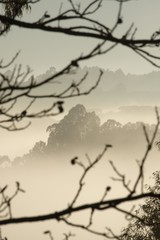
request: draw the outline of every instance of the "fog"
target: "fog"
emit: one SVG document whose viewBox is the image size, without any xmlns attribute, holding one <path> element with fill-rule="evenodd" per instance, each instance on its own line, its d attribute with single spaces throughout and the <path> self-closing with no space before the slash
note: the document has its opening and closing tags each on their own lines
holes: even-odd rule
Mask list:
<svg viewBox="0 0 160 240">
<path fill-rule="evenodd" d="M 104 122 L 108 119 L 114 119 L 123 124 L 129 122 L 134 122 L 141 121 L 152 124 L 156 122 L 155 109 L 154 111 L 155 106 L 159 106 L 159 93 L 160 86 L 159 81 L 160 75 L 159 71 L 143 75 L 125 74 L 120 69 L 114 72 L 109 70 L 104 70 L 104 73 L 100 83 L 96 90 L 86 96 L 83 96 L 72 99 L 66 99 L 64 106 L 64 113 L 63 113 L 56 117 L 45 118 L 41 119 L 34 119 L 30 127 L 23 131 L 9 132 L 3 129 L 0 129 L 1 139 L 1 150 L 0 155 L 8 155 L 12 161 L 15 157 L 20 156 L 28 152 L 38 140 L 47 141 L 48 135 L 46 131 L 47 127 L 52 124 L 61 120 L 68 111 L 77 104 L 82 104 L 90 111 L 95 111 L 100 118 L 102 124 Z M 64 82 L 69 83 L 74 79 L 75 81 L 80 79 L 87 72 L 89 73 L 87 78 L 82 87 L 82 90 L 87 89 L 95 84 L 99 71 L 99 67 L 91 67 L 93 68 L 84 67 L 77 72 L 79 73 L 69 76 L 62 77 L 58 80 L 62 83 L 57 86 L 64 86 Z M 33 105 L 33 112 L 42 107 L 51 106 L 51 100 L 43 100 Z M 52 68 L 43 74 L 37 77 L 37 79 L 43 79 L 49 76 L 56 69 Z M 23 110 L 25 102 L 23 98 L 17 108 Z M 52 88 L 50 85 L 44 90 L 50 92 Z M 57 85 L 55 85 L 56 89 Z"/>
<path fill-rule="evenodd" d="M 99 163 L 90 171 L 85 180 L 84 188 L 77 201 L 76 206 L 101 200 L 106 187 L 110 185 L 111 189 L 107 194 L 106 199 L 111 199 L 117 197 L 123 197 L 127 194 L 119 181 L 113 181 L 110 177 L 117 177 L 109 162 L 111 159 L 121 174 L 125 174 L 127 181 L 131 180 L 130 186 L 133 186 L 134 181 L 139 172 L 139 168 L 137 162 L 141 161 L 145 153 L 147 145 L 141 122 L 145 123 L 149 137 L 151 137 L 155 127 L 156 121 L 155 111 L 153 101 L 159 107 L 159 92 L 152 88 L 150 92 L 151 80 L 159 84 L 157 81 L 160 72 L 142 76 L 125 75 L 121 72 L 114 72 L 106 71 L 105 76 L 102 80 L 102 84 L 89 96 L 66 101 L 64 113 L 55 118 L 50 118 L 35 120 L 29 128 L 23 131 L 17 132 L 8 132 L 1 129 L 1 144 L 0 163 L 1 187 L 8 185 L 7 191 L 8 195 L 14 193 L 16 186 L 16 181 L 20 182 L 21 186 L 25 193 L 20 192 L 12 202 L 12 211 L 13 217 L 32 216 L 56 212 L 66 208 L 72 201 L 77 191 L 83 170 L 78 164 L 72 165 L 70 160 L 75 157 L 87 167 L 89 163 L 86 156 L 87 153 L 92 162 L 102 152 L 106 144 L 111 144 L 113 148 L 109 148 Z M 44 231 L 49 230 L 52 232 L 54 239 L 64 239 L 63 233 L 67 233 L 71 232 L 76 234 L 76 239 L 97 239 L 101 237 L 86 232 L 82 230 L 69 227 L 62 222 L 53 220 L 39 223 L 14 224 L 7 226 L 2 226 L 2 235 L 7 237 L 10 240 L 49 239 L 49 235 L 44 235 Z M 127 222 L 124 215 L 111 210 L 95 212 L 94 219 L 93 229 L 104 232 L 106 226 L 111 228 L 115 233 L 120 234 L 122 228 L 127 226 Z M 155 143 L 159 139 L 160 133 L 159 131 L 152 150 L 147 159 L 144 169 L 145 178 L 144 182 L 148 184 L 152 182 L 152 172 L 159 170 L 159 157 L 160 153 Z M 89 211 L 83 211 L 85 212 L 73 214 L 71 219 L 77 223 L 88 223 L 89 219 Z M 97 69 L 89 69 L 91 72 L 90 81 Z M 147 84 L 145 91 L 141 89 L 144 84 L 145 79 L 147 79 Z M 130 210 L 132 204 L 125 204 L 123 207 Z M 135 79 L 135 83 L 131 85 L 133 78 Z M 141 82 L 138 87 L 138 80 Z M 147 98 L 148 93 L 151 98 Z M 119 82 L 117 79 L 119 75 Z"/>
<path fill-rule="evenodd" d="M 19 181 L 22 189 L 26 191 L 25 193 L 21 193 L 12 201 L 12 212 L 14 217 L 39 215 L 61 210 L 67 207 L 75 195 L 78 188 L 78 183 L 83 171 L 80 166 L 70 164 L 71 157 L 75 156 L 75 151 L 68 153 L 60 153 L 49 158 L 27 162 L 23 165 L 14 165 L 11 167 L 1 168 L 1 186 L 8 184 L 8 194 L 14 193 L 15 187 L 15 182 Z M 126 174 L 127 179 L 133 181 L 136 177 L 138 173 L 138 167 L 136 160 L 141 160 L 145 151 L 145 140 L 141 146 L 132 143 L 126 142 L 125 145 L 118 143 L 108 150 L 101 160 L 91 171 L 87 176 L 84 188 L 76 204 L 77 205 L 98 201 L 102 198 L 106 186 L 111 186 L 111 190 L 108 194 L 106 199 L 125 196 L 126 192 L 123 188 L 121 182 L 114 182 L 111 177 L 117 177 L 113 171 L 108 160 L 112 160 L 117 168 L 121 173 Z M 76 239 L 97 239 L 100 237 L 70 227 L 60 222 L 54 220 L 38 223 L 20 224 L 1 227 L 2 234 L 9 239 L 23 240 L 32 239 L 49 239 L 49 236 L 43 234 L 44 231 L 49 230 L 53 233 L 54 239 L 64 239 L 63 233 L 67 233 L 71 232 L 76 234 Z M 104 226 L 111 227 L 115 233 L 120 233 L 123 227 L 125 227 L 127 223 L 123 214 L 117 213 L 113 209 L 95 213 L 94 218 L 94 223 L 93 228 L 95 229 L 104 231 Z M 159 169 L 159 152 L 155 146 L 149 156 L 145 168 L 145 183 L 149 183 L 153 172 Z M 93 162 L 93 159 L 103 150 L 104 145 L 96 149 L 92 149 L 88 148 L 88 152 L 82 150 L 76 150 L 79 161 L 82 161 L 87 167 L 88 161 L 85 155 L 87 152 Z M 73 214 L 73 220 L 76 222 L 87 223 L 89 215 L 89 211 L 82 213 Z M 125 204 L 121 206 L 131 209 L 131 204 L 127 205 Z"/>
</svg>

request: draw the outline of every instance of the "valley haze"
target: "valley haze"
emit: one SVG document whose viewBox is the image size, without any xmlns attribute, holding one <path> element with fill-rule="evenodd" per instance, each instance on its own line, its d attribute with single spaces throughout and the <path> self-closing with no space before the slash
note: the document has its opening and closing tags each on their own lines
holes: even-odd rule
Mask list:
<svg viewBox="0 0 160 240">
<path fill-rule="evenodd" d="M 87 179 L 86 187 L 82 195 L 79 200 L 79 204 L 91 201 L 98 201 L 103 194 L 106 184 L 113 187 L 109 197 L 123 196 L 124 192 L 119 185 L 110 179 L 114 174 L 108 161 L 113 160 L 118 169 L 127 176 L 128 180 L 133 180 L 138 171 L 136 160 L 141 160 L 146 148 L 146 141 L 142 127 L 142 121 L 145 125 L 150 137 L 156 124 L 155 103 L 159 108 L 160 84 L 160 71 L 142 75 L 124 74 L 122 70 L 118 70 L 114 72 L 106 70 L 98 87 L 90 95 L 73 99 L 68 99 L 65 103 L 65 109 L 64 113 L 55 118 L 49 118 L 37 120 L 33 120 L 32 125 L 26 130 L 14 133 L 7 132 L 1 129 L 1 144 L 2 148 L 0 160 L 0 169 L 2 178 L 1 185 L 8 184 L 12 193 L 15 181 L 19 181 L 27 193 L 19 195 L 13 204 L 14 216 L 19 216 L 31 214 L 42 214 L 63 209 L 70 202 L 76 191 L 81 173 L 81 169 L 71 164 L 71 160 L 75 157 L 87 164 L 86 153 L 93 161 L 103 149 L 106 144 L 111 144 L 112 148 L 108 150 L 102 161 L 93 171 Z M 41 240 L 45 239 L 43 232 L 49 229 L 53 232 L 54 238 L 62 239 L 62 230 L 67 233 L 69 229 L 61 223 L 50 222 L 38 223 L 32 225 L 24 224 L 20 226 L 10 226 L 3 227 L 3 234 L 10 239 L 16 236 L 16 240 L 26 239 L 37 239 Z M 96 227 L 100 229 L 107 219 L 110 227 L 114 227 L 115 231 L 119 232 L 126 223 L 125 219 L 119 214 L 113 213 L 111 217 L 109 214 L 99 215 L 96 222 Z M 145 183 L 150 182 L 152 173 L 159 168 L 159 153 L 158 148 L 155 144 L 146 164 L 145 171 Z M 96 67 L 92 68 L 84 67 L 68 77 L 70 82 L 74 79 L 80 79 L 87 70 L 89 73 L 89 77 L 82 87 L 87 88 L 96 82 L 99 69 Z M 97 237 L 92 236 L 82 231 L 75 231 L 78 239 L 90 239 L 97 240 Z M 40 80 L 50 75 L 56 69 L 52 68 L 42 75 L 37 77 Z M 83 221 L 86 215 L 81 214 L 76 217 L 76 221 Z M 61 82 L 65 80 L 62 76 L 58 81 Z M 160 133 L 158 131 L 157 140 L 160 138 Z M 27 232 L 27 238 L 24 237 L 24 232 Z M 42 104 L 48 104 L 47 100 Z M 47 92 L 51 89 L 45 89 Z"/>
<path fill-rule="evenodd" d="M 144 75 L 124 74 L 122 70 L 113 71 L 105 70 L 101 81 L 98 87 L 89 95 L 67 100 L 65 102 L 65 112 L 57 117 L 33 120 L 31 126 L 26 130 L 18 132 L 8 132 L 0 128 L 2 142 L 1 140 L 1 155 L 7 155 L 12 159 L 18 156 L 25 154 L 28 150 L 32 148 L 35 143 L 40 140 L 47 141 L 48 135 L 46 131 L 47 127 L 63 118 L 68 111 L 77 104 L 82 104 L 90 111 L 94 111 L 99 116 L 102 123 L 109 119 L 113 119 L 122 123 L 142 121 L 151 124 L 156 122 L 156 120 L 154 108 L 159 106 L 160 84 L 160 71 L 155 71 Z M 96 82 L 99 70 L 98 67 L 85 67 L 79 70 L 78 73 L 68 76 L 59 78 L 58 81 L 61 82 L 65 80 L 69 81 L 78 80 L 82 77 L 85 72 L 89 72 L 88 77 L 83 86 L 84 88 L 89 87 Z M 40 80 L 50 75 L 57 70 L 54 68 L 50 68 L 46 73 L 36 77 Z M 49 104 L 47 100 L 40 104 Z M 20 108 L 23 108 L 23 101 L 21 104 Z M 50 88 L 55 86 L 53 85 L 48 87 Z M 61 87 L 61 83 L 57 85 Z M 36 109 L 39 105 L 35 105 Z M 46 91 L 51 90 L 47 88 Z"/>
</svg>

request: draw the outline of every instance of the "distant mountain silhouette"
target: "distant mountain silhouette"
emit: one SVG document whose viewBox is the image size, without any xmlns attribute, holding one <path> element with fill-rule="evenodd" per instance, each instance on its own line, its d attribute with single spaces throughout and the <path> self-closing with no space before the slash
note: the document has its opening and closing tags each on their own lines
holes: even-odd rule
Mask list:
<svg viewBox="0 0 160 240">
<path fill-rule="evenodd" d="M 81 105 L 84 114 L 84 118 L 80 115 L 80 110 L 74 110 L 72 116 L 70 114 L 65 116 L 65 120 L 52 124 L 48 129 L 49 138 L 46 142 L 40 141 L 36 143 L 31 150 L 22 157 L 17 157 L 14 162 L 16 164 L 24 164 L 26 161 L 44 159 L 48 156 L 65 152 L 73 153 L 80 149 L 81 149 L 85 152 L 96 149 L 106 143 L 110 143 L 119 148 L 125 147 L 125 145 L 130 146 L 141 147 L 145 142 L 143 132 L 140 123 L 136 123 L 136 121 L 143 121 L 149 123 L 155 123 L 156 121 L 154 110 L 154 106 L 160 106 L 160 71 L 157 71 L 142 75 L 128 74 L 123 73 L 120 69 L 116 71 L 105 70 L 99 86 L 90 95 L 74 98 L 66 99 L 64 107 L 65 107 L 64 113 L 67 113 L 74 105 Z M 84 67 L 73 73 L 64 75 L 56 79 L 54 84 L 50 84 L 44 87 L 43 90 L 49 93 L 63 88 L 74 81 L 79 81 L 87 71 L 88 73 L 88 78 L 83 82 L 82 89 L 83 90 L 92 86 L 96 82 L 99 70 L 99 67 Z M 56 68 L 52 68 L 47 71 L 36 78 L 37 81 L 41 81 L 46 78 L 51 76 L 56 72 Z M 50 107 L 50 99 L 46 99 L 32 106 L 33 112 L 35 108 L 46 106 L 48 103 Z M 35 124 L 35 134 L 40 131 L 41 124 Z M 26 100 L 23 98 L 17 108 L 23 107 Z M 13 162 L 7 160 L 3 163 L 4 156 L 2 159 L 1 163 L 10 165 Z M 47 123 L 45 127 L 50 124 L 50 120 L 46 119 Z M 147 129 L 150 131 L 151 126 L 147 124 Z M 42 89 L 37 89 L 38 94 L 40 94 Z M 105 124 L 102 124 L 96 119 L 100 119 Z M 91 125 L 93 124 L 95 130 L 93 132 Z M 10 75 L 12 71 L 9 71 L 5 74 Z M 24 134 L 29 140 L 30 134 L 26 135 Z M 1 132 L 3 140 L 4 133 Z M 77 121 L 81 118 L 81 123 Z M 13 144 L 11 139 L 9 144 Z M 86 107 L 85 111 L 82 105 Z M 34 138 L 31 141 L 33 145 Z M 8 155 L 10 150 L 8 146 Z M 72 118 L 77 120 L 72 121 Z M 26 147 L 25 149 L 27 149 L 28 140 Z M 75 115 L 79 117 L 76 119 Z M 43 134 L 42 130 L 40 136 Z"/>
<path fill-rule="evenodd" d="M 84 105 L 88 108 L 94 109 L 99 108 L 103 109 L 119 107 L 124 106 L 140 105 L 151 106 L 156 106 L 160 105 L 160 71 L 150 72 L 152 73 L 142 75 L 128 74 L 124 74 L 120 69 L 116 71 L 105 70 L 100 83 L 96 90 L 86 97 L 81 97 L 74 100 L 76 104 L 80 103 Z M 67 85 L 72 83 L 74 81 L 79 81 L 85 74 L 87 71 L 88 76 L 81 86 L 82 92 L 84 89 L 88 89 L 96 83 L 98 75 L 100 69 L 97 67 L 86 67 L 78 69 L 75 73 L 70 74 L 66 74 L 60 77 L 56 78 L 55 84 L 50 84 L 42 90 L 49 93 L 53 90 L 53 86 L 55 86 L 56 91 L 64 89 Z M 45 78 L 50 77 L 56 71 L 53 67 L 40 76 L 37 76 L 37 80 L 40 81 Z M 70 109 L 73 102 L 71 98 L 71 100 L 67 100 L 67 103 Z M 42 89 L 40 89 L 37 92 L 41 93 Z"/>
</svg>

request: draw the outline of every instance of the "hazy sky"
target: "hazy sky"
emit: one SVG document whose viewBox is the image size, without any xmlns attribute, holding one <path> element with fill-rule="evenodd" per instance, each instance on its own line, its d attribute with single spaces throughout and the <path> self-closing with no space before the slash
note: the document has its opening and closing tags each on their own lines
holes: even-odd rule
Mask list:
<svg viewBox="0 0 160 240">
<path fill-rule="evenodd" d="M 0 59 L 3 59 L 5 63 L 21 49 L 21 53 L 16 62 L 17 63 L 22 63 L 24 68 L 27 64 L 33 69 L 33 73 L 36 75 L 43 73 L 52 66 L 59 69 L 69 62 L 71 59 L 91 50 L 93 46 L 97 45 L 98 41 L 88 38 L 86 39 L 82 38 L 70 37 L 62 34 L 58 34 L 43 32 L 36 30 L 27 30 L 16 27 L 12 27 L 8 34 L 0 37 Z M 134 0 L 125 3 L 123 10 L 123 18 L 124 24 L 120 26 L 117 35 L 124 34 L 129 27 L 133 22 L 138 27 L 137 36 L 142 37 L 151 36 L 152 31 L 160 30 L 160 0 Z M 12 158 L 18 155 L 22 155 L 32 148 L 35 142 L 42 140 L 47 140 L 48 134 L 46 131 L 46 127 L 58 119 L 49 118 L 45 119 L 34 120 L 32 126 L 24 131 L 16 132 L 10 132 L 0 129 L 0 147 L 1 145 L 0 155 L 8 155 Z M 141 74 L 150 72 L 158 69 L 153 67 L 147 62 L 136 55 L 129 49 L 120 46 L 104 56 L 98 57 L 83 63 L 83 65 L 92 66 L 98 66 L 105 69 L 114 70 L 121 69 L 126 73 L 130 73 Z M 28 21 L 35 21 L 42 16 L 46 10 L 51 16 L 57 14 L 62 0 L 42 0 L 33 7 L 31 13 L 24 14 L 24 18 Z M 118 10 L 118 2 L 111 0 L 104 0 L 104 5 L 95 16 L 96 19 L 112 27 L 115 23 Z M 41 176 L 46 177 L 52 185 L 40 185 L 37 177 L 31 172 L 26 172 L 27 178 L 27 183 L 23 185 L 25 189 L 28 183 L 32 184 L 31 192 L 28 187 L 27 192 L 29 197 L 33 195 L 32 187 L 34 191 L 38 185 L 41 191 L 47 189 L 47 191 L 54 190 L 53 182 L 54 173 L 48 174 L 43 168 Z M 53 202 L 52 199 L 55 200 L 56 194 L 50 198 L 50 193 L 46 192 L 43 196 L 37 195 L 37 199 L 42 199 L 37 204 L 36 200 L 31 199 L 31 204 L 27 203 L 22 209 L 28 211 L 27 207 L 36 208 L 43 199 L 47 207 L 52 207 Z M 21 232 L 15 228 L 12 238 L 17 238 L 16 234 L 22 234 L 21 240 L 25 235 L 27 239 L 32 233 L 32 229 L 35 225 L 29 226 L 29 230 Z M 57 191 L 59 191 L 59 184 L 65 186 L 62 198 L 66 200 L 66 183 L 63 177 L 66 176 L 66 172 L 64 173 L 55 169 L 50 170 L 55 170 L 59 178 L 59 173 L 64 175 L 60 178 L 62 182 L 58 183 L 58 187 Z M 68 5 L 68 0 L 63 0 L 64 3 L 63 8 L 65 9 Z M 6 228 L 6 234 L 10 229 L 10 236 L 12 233 L 12 229 Z M 84 4 L 91 1 L 85 0 L 80 0 Z M 71 183 L 75 183 L 75 179 L 71 178 Z M 107 181 L 106 174 L 103 180 Z M 75 105 L 74 98 L 73 100 L 73 106 Z M 57 187 L 57 180 L 54 183 Z M 157 48 L 157 54 L 159 53 L 159 49 Z M 41 233 L 41 238 L 45 239 Z M 120 224 L 117 220 L 116 225 Z M 38 231 L 43 230 L 39 227 Z M 132 167 L 129 168 L 132 172 Z M 152 161 L 152 168 L 154 164 Z M 69 175 L 72 178 L 72 174 Z M 5 176 L 3 182 L 7 176 Z M 47 197 L 47 202 L 45 202 Z"/>
<path fill-rule="evenodd" d="M 57 68 L 61 68 L 73 57 L 78 57 L 81 53 L 86 52 L 98 43 L 97 40 L 72 37 L 61 34 L 48 33 L 39 31 L 21 29 L 13 26 L 11 30 L 5 37 L 0 37 L 0 46 L 1 58 L 8 59 L 21 49 L 21 53 L 17 61 L 26 65 L 30 65 L 36 74 L 43 72 L 51 66 L 55 66 Z M 148 36 L 150 37 L 152 30 L 158 30 L 160 19 L 159 13 L 160 3 L 158 0 L 149 1 L 151 0 L 134 0 L 124 4 L 123 13 L 123 18 L 124 24 L 119 27 L 119 31 L 115 34 L 124 34 L 132 22 L 138 27 L 137 36 L 141 37 Z M 113 70 L 121 68 L 124 72 L 142 73 L 151 71 L 155 68 L 136 55 L 129 49 L 120 46 L 108 54 L 85 62 L 84 65 L 97 66 L 97 65 L 105 69 L 109 69 Z M 59 7 L 62 1 L 56 0 L 41 0 L 41 2 L 32 7 L 31 13 L 25 14 L 25 19 L 30 21 L 39 19 L 46 10 L 51 15 L 55 15 L 59 12 Z M 110 0 L 104 0 L 103 7 L 99 10 L 95 16 L 96 19 L 106 24 L 111 28 L 115 23 L 118 10 L 118 2 Z M 68 8 L 68 0 L 63 0 L 63 9 Z M 86 4 L 88 1 L 80 1 Z"/>
<path fill-rule="evenodd" d="M 17 60 L 17 63 L 22 63 L 24 68 L 27 64 L 33 69 L 33 73 L 36 75 L 43 73 L 52 66 L 59 69 L 69 62 L 71 59 L 91 50 L 93 46 L 97 45 L 97 40 L 72 37 L 67 36 L 62 34 L 58 34 L 43 32 L 36 30 L 27 30 L 16 27 L 12 27 L 8 34 L 0 37 L 0 56 L 6 63 L 17 51 L 22 50 Z M 160 0 L 134 0 L 124 4 L 123 13 L 123 17 L 124 25 L 120 25 L 117 35 L 124 33 L 133 21 L 138 28 L 137 36 L 142 37 L 148 36 L 150 37 L 152 30 L 158 30 L 160 21 L 159 9 L 160 9 Z M 120 68 L 126 73 L 130 72 L 132 73 L 141 74 L 158 69 L 155 68 L 135 54 L 129 49 L 120 46 L 104 56 L 97 57 L 91 60 L 84 62 L 83 65 L 92 66 L 98 66 L 105 69 L 116 70 Z M 1 142 L 1 155 L 9 153 L 13 156 L 15 156 L 19 153 L 24 153 L 33 146 L 33 143 L 41 139 L 43 135 L 44 140 L 47 136 L 44 137 L 46 127 L 53 122 L 53 118 L 48 120 L 43 119 L 40 123 L 35 121 L 33 125 L 30 129 L 17 133 L 9 133 L 4 130 L 1 131 L 1 138 L 3 135 L 3 142 Z M 41 0 L 39 3 L 32 7 L 31 13 L 24 14 L 24 18 L 28 21 L 34 21 L 40 18 L 45 11 L 54 16 L 58 13 L 60 5 L 62 1 L 58 0 Z M 95 16 L 95 19 L 102 21 L 112 27 L 115 23 L 118 10 L 118 3 L 111 0 L 104 0 L 103 6 Z M 63 0 L 63 9 L 65 9 L 69 6 L 67 0 Z M 16 146 L 12 144 L 15 138 L 17 142 Z M 80 1 L 84 4 L 90 1 Z M 157 47 L 157 53 L 160 51 Z"/>
</svg>

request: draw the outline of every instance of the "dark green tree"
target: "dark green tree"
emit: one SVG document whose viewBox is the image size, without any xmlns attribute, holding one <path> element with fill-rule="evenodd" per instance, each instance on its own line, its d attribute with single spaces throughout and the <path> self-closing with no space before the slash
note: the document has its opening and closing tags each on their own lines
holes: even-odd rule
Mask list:
<svg viewBox="0 0 160 240">
<path fill-rule="evenodd" d="M 14 18 L 17 16 L 19 17 L 23 15 L 23 11 L 26 10 L 30 10 L 31 7 L 30 6 L 28 2 L 28 0 L 21 0 L 15 1 L 5 0 L 4 9 L 5 14 L 7 17 Z"/>
<path fill-rule="evenodd" d="M 31 9 L 31 8 L 30 4 L 28 0 L 21 0 L 13 1 L 9 0 L 6 0 L 2 1 L 3 5 L 4 15 L 7 17 L 14 19 L 17 17 L 22 17 L 23 14 L 25 10 L 30 11 Z M 10 24 L 8 23 L 6 23 L 2 26 L 4 27 L 3 32 L 7 32 L 10 28 Z"/>
<path fill-rule="evenodd" d="M 121 239 L 124 240 L 159 240 L 160 238 L 160 198 L 154 198 L 150 197 L 146 199 L 145 203 L 141 205 L 139 209 L 136 212 L 136 214 L 137 218 L 133 220 L 129 223 L 128 227 L 124 229 L 122 235 Z M 155 183 L 153 187 L 149 186 L 147 188 L 148 191 L 152 192 L 157 194 L 160 193 L 160 171 L 156 171 L 158 172 L 153 173 L 153 178 L 154 176 Z"/>
<path fill-rule="evenodd" d="M 8 130 L 17 130 L 16 124 L 25 118 L 31 118 L 49 116 L 55 116 L 63 111 L 63 99 L 82 95 L 86 95 L 96 88 L 104 71 L 100 71 L 98 79 L 95 85 L 82 93 L 80 87 L 88 75 L 87 71 L 82 78 L 78 81 L 69 82 L 68 86 L 59 92 L 44 93 L 38 96 L 37 91 L 46 84 L 54 83 L 55 78 L 64 75 L 74 74 L 78 68 L 81 61 L 90 59 L 99 55 L 106 54 L 114 48 L 120 45 L 128 48 L 156 67 L 160 67 L 159 64 L 160 56 L 151 49 L 157 50 L 160 45 L 160 33 L 159 29 L 154 29 L 147 38 L 142 38 L 137 35 L 137 27 L 132 24 L 120 32 L 119 29 L 123 25 L 124 21 L 122 13 L 122 5 L 133 0 L 115 0 L 118 5 L 115 21 L 109 24 L 110 21 L 101 22 L 95 18 L 97 11 L 105 7 L 106 1 L 101 0 L 81 1 L 77 5 L 77 1 L 68 0 L 68 7 L 64 10 L 61 4 L 57 15 L 51 12 L 50 15 L 45 12 L 40 18 L 29 21 L 20 18 L 23 14 L 23 9 L 29 9 L 29 4 L 38 2 L 38 0 L 33 1 L 31 0 L 26 1 L 14 0 L 5 0 L 0 2 L 4 7 L 4 14 L 0 14 L 0 21 L 1 25 L 0 34 L 4 34 L 12 25 L 23 28 L 36 30 L 53 33 L 62 33 L 67 35 L 95 39 L 97 40 L 96 45 L 88 53 L 82 54 L 78 57 L 70 61 L 64 68 L 48 77 L 40 82 L 35 79 L 33 75 L 29 77 L 28 81 L 24 81 L 30 72 L 28 68 L 26 73 L 22 74 L 20 68 L 15 68 L 11 76 L 1 73 L 0 80 L 0 114 L 3 118 L 0 122 L 0 126 Z M 0 214 L 4 210 L 8 212 L 7 218 L 1 218 L 0 222 L 0 226 L 9 224 L 55 220 L 63 222 L 72 227 L 80 228 L 94 234 L 107 238 L 113 238 L 106 229 L 106 232 L 95 230 L 92 226 L 93 214 L 98 211 L 113 209 L 117 210 L 119 205 L 131 201 L 148 197 L 159 197 L 160 195 L 156 195 L 151 192 L 144 193 L 139 191 L 139 186 L 143 181 L 144 173 L 143 169 L 148 155 L 153 145 L 160 122 L 158 111 L 156 111 L 157 115 L 157 123 L 152 137 L 150 140 L 145 127 L 144 129 L 147 145 L 145 153 L 139 164 L 139 171 L 132 188 L 128 184 L 124 175 L 120 174 L 112 163 L 114 170 L 117 174 L 124 188 L 128 191 L 128 195 L 109 200 L 107 194 L 112 189 L 108 185 L 104 194 L 97 202 L 90 202 L 78 206 L 77 202 L 84 185 L 84 178 L 88 173 L 100 160 L 111 145 L 107 144 L 102 152 L 93 160 L 88 159 L 88 165 L 86 166 L 81 162 L 74 158 L 71 162 L 73 165 L 77 164 L 84 170 L 79 181 L 78 189 L 72 201 L 62 210 L 46 214 L 35 216 L 31 215 L 27 217 L 13 217 L 11 210 L 11 202 L 16 195 L 20 192 L 25 192 L 20 187 L 19 182 L 16 182 L 16 189 L 14 194 L 9 197 L 6 191 L 7 185 L 0 189 L 1 202 L 0 207 Z M 147 214 L 142 206 L 140 211 L 136 214 L 142 218 L 139 223 L 139 227 L 144 226 L 146 234 L 145 236 L 141 234 L 138 239 L 151 239 L 152 236 L 159 238 L 159 221 L 154 226 L 148 223 L 148 219 L 142 220 Z M 44 99 L 47 98 L 54 98 L 55 102 L 49 108 L 33 113 L 29 111 L 30 108 L 37 99 Z M 90 209 L 90 214 L 87 225 L 84 221 L 80 224 L 77 224 L 69 218 L 75 213 L 86 211 Z M 32 101 L 18 113 L 13 112 L 17 101 L 24 97 Z M 4 65 L 2 59 L 0 62 L 0 69 L 8 68 L 14 61 L 17 55 L 8 64 Z M 91 134 L 93 128 L 97 126 L 98 120 L 87 123 Z M 36 146 L 43 150 L 43 143 Z M 58 129 L 58 125 L 54 125 L 55 131 Z M 157 214 L 157 209 L 151 211 Z M 55 107 L 57 111 L 51 112 Z M 24 126 L 20 128 L 23 129 L 29 125 Z M 148 235 L 154 231 L 154 235 Z"/>
</svg>

